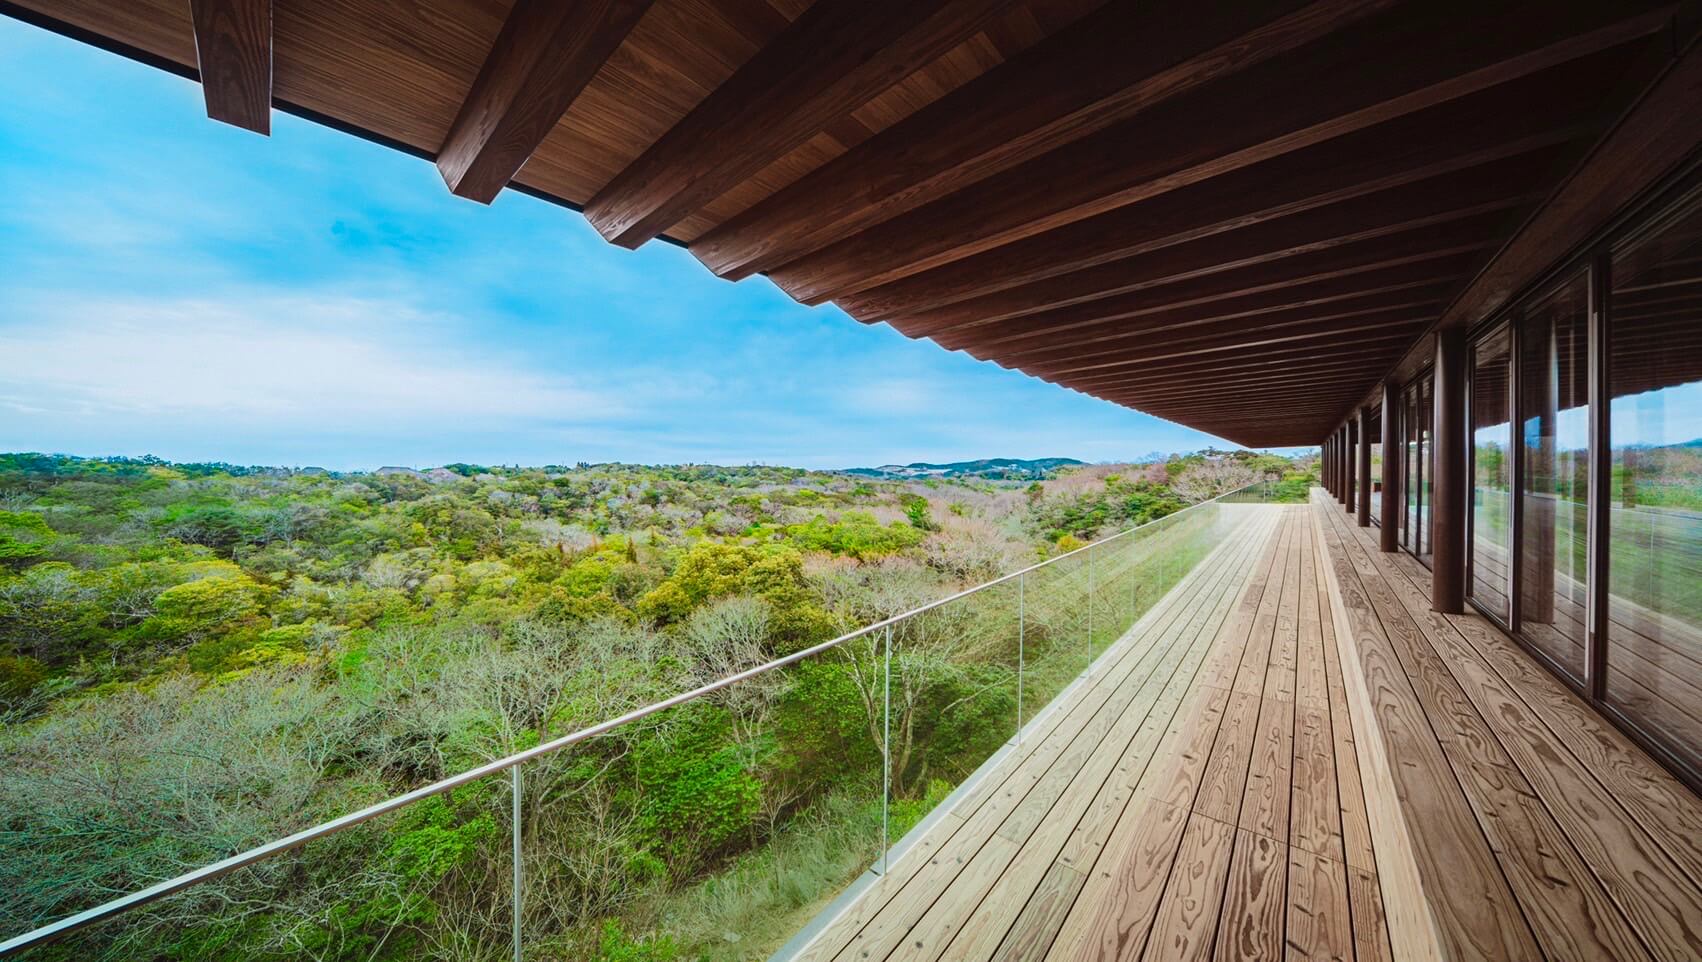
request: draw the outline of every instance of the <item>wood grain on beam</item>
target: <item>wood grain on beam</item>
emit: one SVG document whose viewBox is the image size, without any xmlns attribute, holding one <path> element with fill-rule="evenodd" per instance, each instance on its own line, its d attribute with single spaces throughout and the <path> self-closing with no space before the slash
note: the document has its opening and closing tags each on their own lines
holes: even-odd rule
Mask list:
<svg viewBox="0 0 1702 962">
<path fill-rule="evenodd" d="M 1203 276 L 1411 233 L 1469 219 L 1477 231 L 1540 198 L 1539 176 L 1546 171 L 1554 158 L 1535 153 L 1485 168 L 1405 186 L 1118 260 L 924 312 L 902 324 L 908 330 L 912 322 L 931 332 L 951 325 L 1017 316 Z M 1440 246 L 1451 246 L 1470 236 L 1464 235 Z M 1420 248 L 1427 242 L 1411 241 Z"/>
<path fill-rule="evenodd" d="M 191 0 L 197 62 L 209 118 L 269 136 L 273 73 L 273 21 L 271 0 Z"/>
<path fill-rule="evenodd" d="M 1534 151 L 1595 136 L 1609 120 L 1586 96 L 1626 58 L 1603 54 L 1453 103 L 1442 105 L 1122 207 L 873 288 L 838 298 L 837 305 L 858 317 L 888 319 L 1224 231 Z"/>
<path fill-rule="evenodd" d="M 1225 288 L 1231 293 L 1212 296 L 1164 296 L 1165 288 L 1081 304 L 1051 312 L 1020 317 L 982 327 L 950 330 L 933 338 L 944 347 L 1024 350 L 1029 343 L 1068 344 L 1085 343 L 1130 323 L 1160 331 L 1235 319 L 1260 320 L 1273 313 L 1309 307 L 1344 304 L 1394 291 L 1450 285 L 1456 290 L 1482 261 L 1482 252 L 1468 252 L 1247 293 Z"/>
<path fill-rule="evenodd" d="M 604 238 L 629 249 L 639 246 L 757 172 L 902 79 L 969 38 L 1015 0 L 819 0 L 607 184 L 586 207 L 586 216 Z"/>
<path fill-rule="evenodd" d="M 1440 320 L 1440 327 L 1468 325 L 1489 316 L 1534 277 L 1618 213 L 1642 191 L 1702 147 L 1702 121 L 1697 118 L 1702 105 L 1702 38 L 1694 39 L 1663 76 L 1637 102 L 1451 305 Z"/>
<path fill-rule="evenodd" d="M 1111 3 L 910 116 L 706 234 L 691 246 L 692 253 L 719 275 L 735 279 L 784 264 L 841 236 L 864 228 L 1126 118 L 1156 102 L 1299 45 L 1388 4 L 1386 0 L 1322 0 L 1296 12 L 1303 0 L 1235 0 L 1214 4 L 1211 17 L 1199 16 L 1197 5 L 1183 0 Z"/>
<path fill-rule="evenodd" d="M 462 106 L 438 154 L 436 165 L 454 194 L 489 204 L 516 174 L 648 8 L 653 0 L 517 0 Z"/>
<path fill-rule="evenodd" d="M 1508 0 L 1487 11 L 1482 3 L 1448 0 L 1405 11 L 1399 30 L 1373 16 L 1294 53 L 1270 60 L 1160 104 L 1125 121 L 838 242 L 770 273 L 773 280 L 795 298 L 811 305 L 856 292 L 1458 98 L 1645 36 L 1666 25 L 1665 11 L 1626 16 L 1626 5 L 1568 4 L 1546 8 L 1536 17 L 1527 5 Z"/>
<path fill-rule="evenodd" d="M 1433 320 L 1451 289 L 1433 287 L 1391 292 L 1324 308 L 1306 306 L 1250 317 L 1237 317 L 1171 327 L 1152 327 L 1142 324 L 1127 325 L 1093 339 L 1061 344 L 1044 339 L 1004 346 L 985 353 L 1006 363 L 1021 366 L 1060 362 L 1097 363 L 1106 359 L 1159 359 L 1185 353 L 1204 353 L 1247 348 L 1293 340 L 1304 340 L 1347 331 L 1376 328 L 1392 316 L 1408 317 L 1422 310 L 1428 320 Z M 978 349 L 967 350 L 972 356 L 984 357 Z"/>
<path fill-rule="evenodd" d="M 1177 345 L 1145 351 L 1084 356 L 1059 362 L 1035 362 L 1021 367 L 1049 376 L 1139 371 L 1143 373 L 1161 371 L 1184 365 L 1197 365 L 1196 370 L 1214 371 L 1218 362 L 1252 353 L 1264 356 L 1277 349 L 1293 350 L 1292 356 L 1305 358 L 1318 357 L 1330 338 L 1352 335 L 1389 342 L 1404 340 L 1434 317 L 1433 305 L 1420 305 L 1402 310 L 1392 310 L 1375 315 L 1337 319 L 1330 325 L 1293 332 L 1271 332 L 1241 340 L 1220 339 L 1212 342 Z"/>
</svg>

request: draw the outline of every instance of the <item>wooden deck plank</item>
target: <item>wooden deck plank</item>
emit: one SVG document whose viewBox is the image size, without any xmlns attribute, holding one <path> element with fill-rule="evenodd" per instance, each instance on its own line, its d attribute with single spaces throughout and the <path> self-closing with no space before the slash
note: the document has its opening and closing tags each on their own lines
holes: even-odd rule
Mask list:
<svg viewBox="0 0 1702 962">
<path fill-rule="evenodd" d="M 1235 837 L 1234 826 L 1195 812 L 1188 820 L 1177 858 L 1156 911 L 1156 920 L 1145 947 L 1144 958 L 1166 962 L 1197 962 L 1211 958 Z"/>
<path fill-rule="evenodd" d="M 1537 718 L 1562 737 L 1564 744 L 1627 812 L 1684 870 L 1693 885 L 1702 884 L 1702 802 L 1578 697 L 1516 647 L 1480 614 L 1470 613 L 1445 616 L 1461 638 Z M 1420 591 L 1428 589 L 1428 572 L 1403 553 L 1396 553 L 1390 560 Z"/>
<path fill-rule="evenodd" d="M 1343 835 L 1343 805 L 1337 784 L 1335 747 L 1328 710 L 1308 708 L 1296 711 L 1292 756 L 1292 787 L 1289 843 L 1317 855 L 1345 863 Z"/>
<path fill-rule="evenodd" d="M 1349 905 L 1347 866 L 1338 860 L 1323 857 L 1292 846 L 1287 853 L 1289 858 L 1285 940 L 1285 959 L 1313 962 L 1353 959 L 1355 948 Z"/>
<path fill-rule="evenodd" d="M 1525 779 L 1527 791 L 1515 800 L 1528 821 L 1544 833 L 1505 855 L 1503 859 L 1530 862 L 1545 884 L 1532 893 L 1520 892 L 1528 915 L 1547 920 L 1536 926 L 1539 936 L 1562 944 L 1555 951 L 1579 957 L 1702 959 L 1702 895 L 1665 852 L 1650 839 L 1555 735 L 1484 662 L 1444 615 L 1430 611 L 1418 587 L 1387 561 L 1390 587 L 1424 632 L 1424 644 L 1414 651 L 1432 672 L 1448 675 L 1485 720 L 1484 727 Z M 1518 816 L 1500 812 L 1494 825 L 1520 825 Z M 1566 879 L 1588 878 L 1574 889 Z"/>
<path fill-rule="evenodd" d="M 1372 573 L 1362 578 L 1362 587 L 1389 636 L 1391 649 L 1412 686 L 1452 770 L 1536 939 L 1550 957 L 1634 959 L 1649 958 L 1630 928 L 1568 842 L 1566 835 L 1537 800 L 1529 783 L 1433 649 L 1409 611 L 1395 597 L 1389 581 L 1343 519 L 1329 517 L 1343 552 L 1362 556 Z"/>
<path fill-rule="evenodd" d="M 1339 663 L 1332 598 L 1327 590 L 1321 590 L 1319 596 L 1322 663 L 1324 667 L 1329 698 L 1329 712 L 1344 859 L 1351 867 L 1375 874 L 1376 866 L 1367 804 L 1361 777 L 1354 724 L 1347 701 L 1346 689 Z M 1325 559 L 1314 530 L 1314 568 L 1321 582 L 1324 578 Z"/>
<path fill-rule="evenodd" d="M 1383 895 L 1376 874 L 1368 870 L 1350 866 L 1348 871 L 1349 901 L 1353 943 L 1353 956 L 1356 962 L 1388 962 L 1393 958 L 1390 937 L 1384 918 Z"/>
<path fill-rule="evenodd" d="M 1243 830 L 1237 830 L 1213 959 L 1240 962 L 1281 959 L 1283 954 L 1288 860 L 1287 847 L 1268 837 Z"/>
</svg>

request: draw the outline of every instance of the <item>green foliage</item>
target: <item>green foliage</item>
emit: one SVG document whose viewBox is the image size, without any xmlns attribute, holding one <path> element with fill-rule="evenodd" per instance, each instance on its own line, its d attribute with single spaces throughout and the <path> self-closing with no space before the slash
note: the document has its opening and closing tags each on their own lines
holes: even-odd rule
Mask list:
<svg viewBox="0 0 1702 962">
<path fill-rule="evenodd" d="M 1162 479 L 1208 462 L 1207 456 L 1060 481 L 930 479 L 924 498 L 909 484 L 769 467 L 587 465 L 533 469 L 452 465 L 446 471 L 351 474 L 125 459 L 0 455 L 0 490 L 17 509 L 0 513 L 0 822 L 16 840 L 0 859 L 0 931 L 10 931 L 261 842 L 647 704 L 954 591 L 1040 552 L 1062 551 L 1185 505 Z M 528 883 L 541 956 L 635 962 L 762 957 L 868 863 L 879 842 L 882 759 L 877 650 L 857 641 L 527 764 Z M 202 895 L 59 946 L 45 959 L 461 959 L 506 940 L 506 915 L 488 897 L 507 875 L 508 793 L 495 779 L 430 799 L 212 885 Z M 993 645 L 1006 615 L 991 609 L 953 622 L 955 608 L 898 637 L 892 696 L 906 714 L 894 722 L 892 833 L 897 836 L 931 809 L 1009 733 L 1015 685 Z M 1079 672 L 1079 648 L 1068 646 L 1055 665 L 1044 647 L 1031 650 L 1031 678 Z"/>
<path fill-rule="evenodd" d="M 829 521 L 825 516 L 817 515 L 804 524 L 791 526 L 786 529 L 789 536 L 798 544 L 806 549 L 866 560 L 896 553 L 922 543 L 924 530 L 931 530 L 933 523 L 926 518 L 926 499 L 916 498 L 921 504 L 921 523 L 931 526 L 926 529 L 917 523 L 918 517 L 907 507 L 908 521 L 882 525 L 868 512 L 852 510 L 842 513 L 836 521 Z"/>
<path fill-rule="evenodd" d="M 627 935 L 618 921 L 611 919 L 603 921 L 595 962 L 675 962 L 679 957 L 679 951 L 673 940 L 665 936 L 635 938 Z"/>
<path fill-rule="evenodd" d="M 53 532 L 39 515 L 28 512 L 0 511 L 0 565 L 19 565 L 44 556 L 48 545 L 53 539 Z"/>
</svg>

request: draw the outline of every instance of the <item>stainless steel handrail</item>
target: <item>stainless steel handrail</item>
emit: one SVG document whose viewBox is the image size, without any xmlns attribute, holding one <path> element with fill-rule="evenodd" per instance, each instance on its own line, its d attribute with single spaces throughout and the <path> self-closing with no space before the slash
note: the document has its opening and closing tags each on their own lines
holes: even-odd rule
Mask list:
<svg viewBox="0 0 1702 962">
<path fill-rule="evenodd" d="M 40 945 L 221 876 L 388 813 L 546 755 L 767 672 L 787 666 L 969 596 L 1022 577 L 1028 573 L 1264 484 L 1256 482 L 1023 568 L 794 653 L 714 681 L 563 736 L 275 840 L 45 925 L 0 943 L 0 958 Z"/>
</svg>

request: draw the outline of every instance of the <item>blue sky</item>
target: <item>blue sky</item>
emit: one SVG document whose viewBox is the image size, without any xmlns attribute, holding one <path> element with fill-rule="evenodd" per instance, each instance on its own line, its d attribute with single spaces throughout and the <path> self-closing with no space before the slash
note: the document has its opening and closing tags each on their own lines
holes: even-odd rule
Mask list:
<svg viewBox="0 0 1702 962">
<path fill-rule="evenodd" d="M 1004 456 L 1117 460 L 1226 442 L 850 319 L 836 309 L 800 307 L 760 277 L 734 284 L 715 278 L 684 251 L 658 242 L 632 253 L 604 244 L 577 213 L 509 192 L 488 208 L 451 196 L 429 163 L 275 112 L 271 139 L 205 120 L 198 85 L 0 16 L 0 301 L 0 449 L 135 455 L 356 469 L 391 464 L 748 461 L 816 467 Z"/>
</svg>

